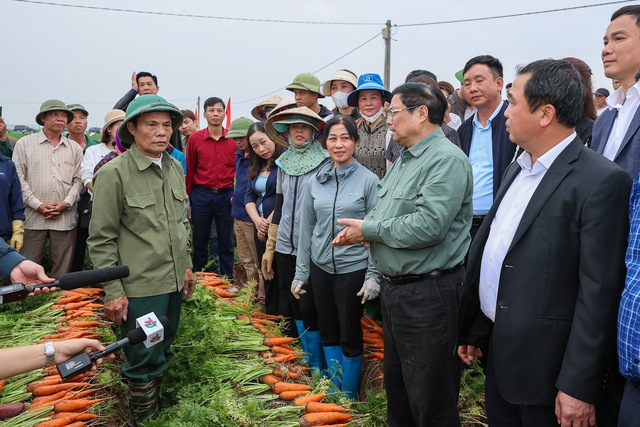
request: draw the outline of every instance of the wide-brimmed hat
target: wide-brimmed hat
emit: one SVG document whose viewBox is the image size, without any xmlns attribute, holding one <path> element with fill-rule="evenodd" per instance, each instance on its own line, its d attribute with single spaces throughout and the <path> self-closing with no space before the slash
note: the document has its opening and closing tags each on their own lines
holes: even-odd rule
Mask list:
<svg viewBox="0 0 640 427">
<path fill-rule="evenodd" d="M 282 100 L 281 96 L 275 95 L 271 97 L 262 101 L 255 106 L 251 111 L 251 115 L 256 119 L 263 122 L 267 120 L 268 112 L 270 111 L 278 105 Z"/>
<path fill-rule="evenodd" d="M 368 73 L 360 76 L 356 90 L 350 93 L 347 99 L 348 106 L 358 107 L 358 100 L 359 92 L 363 90 L 377 90 L 382 92 L 384 98 L 387 102 L 391 102 L 391 92 L 386 89 L 383 84 L 380 75 L 373 73 Z"/>
<path fill-rule="evenodd" d="M 80 104 L 70 104 L 66 107 L 72 111 L 78 110 L 83 112 L 87 117 L 89 114 L 88 110 L 83 106 Z"/>
<path fill-rule="evenodd" d="M 455 73 L 456 80 L 457 79 L 462 85 L 464 82 L 464 69 L 462 69 Z"/>
<path fill-rule="evenodd" d="M 297 105 L 295 101 L 295 97 L 293 95 L 287 97 L 283 99 L 267 114 L 267 118 L 268 118 L 281 112 L 288 109 L 297 107 Z"/>
<path fill-rule="evenodd" d="M 342 69 L 344 70 L 338 70 L 329 80 L 325 81 L 322 85 L 322 94 L 326 96 L 331 96 L 330 89 L 331 91 L 331 85 L 334 80 L 344 81 L 348 82 L 352 84 L 355 89 L 358 85 L 358 77 L 350 71 Z"/>
<path fill-rule="evenodd" d="M 74 117 L 72 110 L 70 110 L 64 102 L 58 99 L 49 99 L 41 104 L 40 110 L 35 119 L 38 125 L 43 126 L 44 124 L 40 116 L 41 114 L 52 111 L 63 111 L 67 113 L 68 121 L 69 122 L 73 121 Z"/>
<path fill-rule="evenodd" d="M 225 137 L 228 138 L 239 138 L 246 137 L 250 126 L 254 123 L 251 119 L 245 117 L 241 117 L 232 121 L 230 125 L 229 129 Z"/>
<path fill-rule="evenodd" d="M 103 135 L 112 124 L 125 119 L 125 112 L 119 109 L 115 109 L 108 112 L 105 116 L 105 123 L 102 128 L 101 133 Z"/>
<path fill-rule="evenodd" d="M 320 91 L 320 81 L 316 76 L 311 73 L 301 73 L 296 76 L 291 84 L 286 87 L 287 90 L 292 91 L 297 89 L 310 91 L 319 94 L 318 98 L 324 98 L 324 95 Z"/>
<path fill-rule="evenodd" d="M 317 114 L 307 107 L 298 107 L 285 110 L 269 117 L 265 124 L 266 133 L 269 138 L 276 143 L 284 147 L 288 147 L 289 143 L 286 135 L 291 124 L 299 123 L 308 125 L 315 129 L 318 134 L 322 132 L 326 125 L 325 121 Z"/>
<path fill-rule="evenodd" d="M 606 88 L 599 88 L 593 93 L 597 96 L 609 97 L 610 93 Z"/>
<path fill-rule="evenodd" d="M 127 124 L 134 118 L 147 113 L 162 111 L 170 113 L 172 122 L 172 130 L 178 129 L 182 122 L 182 114 L 178 108 L 172 104 L 168 103 L 163 97 L 153 94 L 148 94 L 140 96 L 130 103 L 126 111 L 125 118 L 118 131 L 122 144 L 126 148 L 130 148 L 134 142 L 134 138 L 127 128 Z"/>
</svg>

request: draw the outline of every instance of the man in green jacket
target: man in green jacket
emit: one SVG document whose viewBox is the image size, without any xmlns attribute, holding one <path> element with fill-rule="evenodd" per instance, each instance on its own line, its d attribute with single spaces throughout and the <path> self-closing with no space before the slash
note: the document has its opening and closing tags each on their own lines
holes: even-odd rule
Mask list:
<svg viewBox="0 0 640 427">
<path fill-rule="evenodd" d="M 164 342 L 149 348 L 139 344 L 125 347 L 126 362 L 122 369 L 123 376 L 128 380 L 130 391 L 130 405 L 136 422 L 154 416 L 158 413 L 158 381 L 170 356 L 170 346 L 175 337 L 180 315 L 181 300 L 191 296 L 195 286 L 191 260 L 186 205 L 187 196 L 182 164 L 165 153 L 171 134 L 182 123 L 182 115 L 178 109 L 158 95 L 149 94 L 138 97 L 128 106 L 125 119 L 119 130 L 119 137 L 128 151 L 120 155 L 101 168 L 94 178 L 94 208 L 89 230 L 89 252 L 95 269 L 119 265 L 130 265 L 130 277 L 105 283 L 105 316 L 121 328 L 121 337 L 136 327 L 136 318 L 153 311 L 158 317 L 167 315 L 171 324 L 165 331 Z"/>
<path fill-rule="evenodd" d="M 421 83 L 405 83 L 394 90 L 387 119 L 392 138 L 404 147 L 400 155 L 380 184 L 377 206 L 362 220 L 341 219 L 337 222 L 347 227 L 333 240 L 333 246 L 369 242 L 371 261 L 383 277 L 380 295 L 384 325 L 384 374 L 388 400 L 387 421 L 390 427 L 427 426 L 460 426 L 457 408 L 460 368 L 459 361 L 455 359 L 458 296 L 464 277 L 463 263 L 471 240 L 469 231 L 471 226 L 473 181 L 470 162 L 463 152 L 448 140 L 440 128 L 448 103 L 439 88 Z"/>
</svg>

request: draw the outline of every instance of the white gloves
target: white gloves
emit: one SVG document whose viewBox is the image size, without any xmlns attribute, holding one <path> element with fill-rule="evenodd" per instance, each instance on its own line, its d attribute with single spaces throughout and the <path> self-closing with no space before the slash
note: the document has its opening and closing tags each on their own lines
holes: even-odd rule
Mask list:
<svg viewBox="0 0 640 427">
<path fill-rule="evenodd" d="M 291 292 L 296 299 L 300 299 L 300 295 L 305 293 L 307 292 L 301 288 L 304 286 L 304 282 L 303 282 L 299 280 L 295 279 L 292 281 L 291 288 Z"/>
<path fill-rule="evenodd" d="M 363 296 L 361 303 L 362 304 L 377 297 L 380 291 L 380 285 L 372 278 L 370 278 L 365 280 L 361 289 L 357 294 L 357 296 Z"/>
</svg>

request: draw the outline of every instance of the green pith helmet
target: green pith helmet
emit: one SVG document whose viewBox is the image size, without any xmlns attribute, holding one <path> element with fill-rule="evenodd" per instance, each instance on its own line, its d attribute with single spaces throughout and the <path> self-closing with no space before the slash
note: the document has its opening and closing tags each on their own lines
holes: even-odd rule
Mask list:
<svg viewBox="0 0 640 427">
<path fill-rule="evenodd" d="M 74 113 L 68 108 L 64 102 L 58 99 L 49 99 L 41 104 L 40 110 L 36 117 L 36 121 L 38 125 L 43 126 L 44 124 L 41 118 L 40 119 L 41 114 L 52 111 L 62 111 L 66 112 L 68 118 L 68 122 L 73 121 L 74 117 Z"/>
<path fill-rule="evenodd" d="M 118 132 L 122 145 L 128 149 L 134 142 L 134 138 L 127 128 L 127 124 L 133 119 L 146 113 L 161 111 L 169 112 L 171 116 L 173 130 L 177 129 L 182 124 L 182 114 L 177 107 L 169 103 L 162 96 L 151 94 L 140 96 L 130 103 L 127 109 L 124 121 L 119 128 Z"/>
<path fill-rule="evenodd" d="M 291 84 L 286 87 L 287 90 L 292 91 L 296 89 L 305 90 L 313 92 L 318 94 L 318 98 L 324 98 L 324 96 L 320 90 L 320 83 L 319 79 L 310 73 L 301 73 L 296 76 Z"/>
<path fill-rule="evenodd" d="M 240 118 L 233 120 L 230 125 L 229 130 L 225 136 L 225 137 L 230 138 L 239 138 L 246 137 L 248 132 L 249 127 L 254 123 L 251 119 L 244 117 L 240 117 Z"/>
</svg>

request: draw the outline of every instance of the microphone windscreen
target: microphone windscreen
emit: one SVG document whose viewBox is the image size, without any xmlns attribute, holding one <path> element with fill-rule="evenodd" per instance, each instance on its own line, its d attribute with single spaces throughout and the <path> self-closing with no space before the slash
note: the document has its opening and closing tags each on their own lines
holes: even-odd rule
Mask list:
<svg viewBox="0 0 640 427">
<path fill-rule="evenodd" d="M 103 269 L 84 271 L 65 274 L 59 280 L 60 287 L 64 290 L 72 290 L 78 288 L 94 286 L 104 282 L 124 278 L 129 276 L 129 267 L 125 265 L 121 266 L 110 267 Z"/>
<path fill-rule="evenodd" d="M 162 316 L 157 319 L 161 322 L 162 326 L 163 324 L 164 329 L 166 329 L 169 327 L 170 323 L 170 322 L 167 316 Z"/>
<path fill-rule="evenodd" d="M 127 334 L 127 337 L 129 341 L 129 345 L 135 345 L 141 343 L 146 340 L 146 335 L 141 326 L 137 328 L 132 330 Z"/>
</svg>

